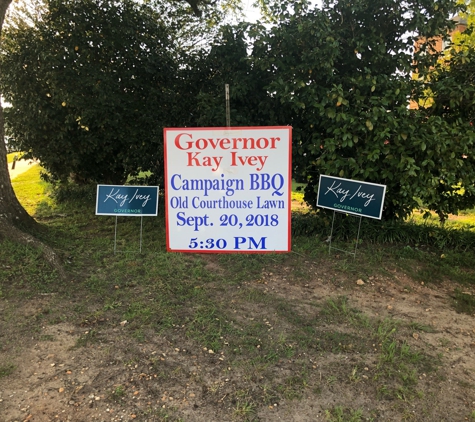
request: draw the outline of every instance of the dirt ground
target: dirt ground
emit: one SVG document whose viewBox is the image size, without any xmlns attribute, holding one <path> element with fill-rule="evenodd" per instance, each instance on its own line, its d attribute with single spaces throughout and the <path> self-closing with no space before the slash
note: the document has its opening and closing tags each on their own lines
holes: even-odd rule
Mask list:
<svg viewBox="0 0 475 422">
<path fill-rule="evenodd" d="M 343 402 L 350 404 L 352 408 L 371 409 L 378 415 L 364 420 L 397 421 L 402 420 L 429 421 L 467 421 L 475 408 L 475 316 L 456 313 L 451 305 L 454 286 L 447 282 L 434 288 L 416 283 L 400 272 L 390 277 L 372 276 L 363 284 L 352 279 L 342 279 L 329 268 L 314 265 L 314 276 L 305 283 L 294 283 L 284 270 L 278 274 L 266 273 L 252 287 L 279 297 L 301 301 L 304 308 L 309 301 L 318 302 L 336 295 L 347 295 L 350 304 L 368 315 L 381 317 L 390 316 L 407 323 L 412 322 L 432 327 L 431 332 L 417 331 L 407 333 L 406 343 L 431 355 L 442 354 L 443 376 L 418 374 L 425 395 L 424 410 L 415 405 L 411 415 L 411 404 L 405 404 L 403 413 L 399 401 L 387 402 L 375 400 L 371 379 L 375 373 L 376 359 L 370 353 L 365 359 L 365 374 L 361 377 L 356 389 L 346 382 L 334 384 L 322 382 L 331 378 L 332 369 L 349 365 L 357 357 L 344 353 L 324 355 L 312 362 L 311 380 L 322 385 L 318 395 L 304 393 L 298 400 L 284 399 L 261 406 L 250 417 L 239 418 L 229 409 L 237 407 L 235 401 L 227 400 L 232 388 L 240 383 L 245 375 L 236 368 L 227 367 L 227 352 L 216 353 L 198 347 L 177 329 L 175 335 L 152 334 L 142 344 L 126 335 L 120 321 L 95 321 L 94 330 L 100 334 L 101 341 L 77 347 L 79 340 L 90 334 L 91 325 L 72 325 L 59 319 L 52 324 L 43 325 L 42 318 L 51 308 L 68 310 L 74 303 L 59 303 L 55 294 L 43 295 L 19 302 L 0 301 L 0 327 L 14 327 L 8 334 L 9 342 L 4 342 L 0 331 L 0 362 L 10 362 L 15 368 L 11 375 L 0 378 L 0 420 L 4 422 L 22 421 L 159 421 L 163 420 L 206 421 L 244 420 L 299 422 L 325 420 L 324 410 Z M 272 368 L 276 375 L 293 373 L 292 360 L 288 359 Z M 258 310 L 235 308 L 234 312 L 244 317 Z M 217 263 L 209 256 L 209 270 L 216 270 Z M 231 309 L 233 292 L 222 300 L 229 300 Z M 259 380 L 250 379 L 251 383 L 259 384 Z M 34 337 L 26 337 L 32 330 Z M 271 316 L 266 324 L 272 325 Z"/>
</svg>

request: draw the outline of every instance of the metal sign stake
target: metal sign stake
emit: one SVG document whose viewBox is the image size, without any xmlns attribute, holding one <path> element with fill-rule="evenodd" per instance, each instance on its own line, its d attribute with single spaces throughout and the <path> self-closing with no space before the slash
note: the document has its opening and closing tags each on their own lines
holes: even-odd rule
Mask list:
<svg viewBox="0 0 475 422">
<path fill-rule="evenodd" d="M 226 110 L 226 126 L 229 127 L 230 127 L 230 101 L 229 84 L 225 84 L 225 92 Z"/>
<path fill-rule="evenodd" d="M 115 224 L 114 241 L 114 254 L 116 254 L 117 237 L 117 215 L 115 218 Z"/>
<path fill-rule="evenodd" d="M 123 253 L 136 253 L 138 252 L 136 251 L 117 251 L 117 232 L 118 220 L 118 216 L 116 216 L 115 219 L 114 241 L 114 255 L 118 252 Z M 143 228 L 143 216 L 140 217 L 141 222 L 140 224 L 139 251 L 138 253 L 142 253 L 142 248 Z"/>
<path fill-rule="evenodd" d="M 349 251 L 337 248 L 332 246 L 333 232 L 335 219 L 335 215 L 337 211 L 333 210 L 333 217 L 332 222 L 331 231 L 329 239 L 329 254 L 331 253 L 331 249 L 334 249 L 352 255 L 355 260 L 357 248 L 359 242 L 359 238 L 361 225 L 362 218 L 363 217 L 359 216 L 359 220 L 357 236 L 354 252 Z M 346 214 L 344 213 L 339 213 L 342 214 Z"/>
<path fill-rule="evenodd" d="M 143 252 L 142 251 L 142 241 L 143 225 L 143 217 L 141 217 L 140 232 L 140 238 L 139 249 L 139 253 Z"/>
</svg>

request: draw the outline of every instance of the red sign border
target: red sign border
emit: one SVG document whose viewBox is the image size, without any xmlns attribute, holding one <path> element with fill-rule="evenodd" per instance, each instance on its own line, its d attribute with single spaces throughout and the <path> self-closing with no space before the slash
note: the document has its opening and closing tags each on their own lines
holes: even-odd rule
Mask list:
<svg viewBox="0 0 475 422">
<path fill-rule="evenodd" d="M 165 200 L 165 216 L 166 238 L 166 246 L 167 252 L 186 253 L 213 254 L 259 254 L 282 253 L 287 253 L 291 252 L 291 196 L 292 174 L 292 126 L 251 126 L 239 127 L 233 126 L 231 127 L 176 127 L 163 129 L 164 151 L 164 172 L 165 178 L 164 182 Z M 289 131 L 289 147 L 288 156 L 289 160 L 288 173 L 288 181 L 289 185 L 288 194 L 288 241 L 287 250 L 271 251 L 244 251 L 222 250 L 188 250 L 190 249 L 179 250 L 170 248 L 170 236 L 168 215 L 169 213 L 168 188 L 168 171 L 167 148 L 167 131 L 174 131 L 184 130 L 201 131 L 246 130 L 260 130 L 263 129 L 284 129 Z"/>
</svg>

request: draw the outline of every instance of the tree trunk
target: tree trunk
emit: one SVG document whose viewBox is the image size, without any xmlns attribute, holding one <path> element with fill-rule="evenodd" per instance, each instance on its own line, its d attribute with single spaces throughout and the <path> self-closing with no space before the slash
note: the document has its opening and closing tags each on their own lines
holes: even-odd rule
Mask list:
<svg viewBox="0 0 475 422">
<path fill-rule="evenodd" d="M 5 139 L 3 107 L 0 100 L 0 229 L 6 224 L 20 224 L 24 226 L 33 226 L 35 223 L 33 219 L 28 215 L 17 199 L 12 188 L 7 165 L 6 154 L 7 154 L 6 147 L 4 140 Z M 12 0 L 0 0 L 0 36 L 2 29 L 6 12 Z"/>
<path fill-rule="evenodd" d="M 33 228 L 36 224 L 35 220 L 26 212 L 16 197 L 12 187 L 8 169 L 6 155 L 7 155 L 6 146 L 4 140 L 4 121 L 3 108 L 0 101 L 0 186 L 0 232 L 2 226 L 5 224 L 12 224 L 29 228 Z"/>
<path fill-rule="evenodd" d="M 6 157 L 7 153 L 5 142 L 4 117 L 3 108 L 0 100 L 0 241 L 6 238 L 42 249 L 44 257 L 58 273 L 60 277 L 65 278 L 65 272 L 57 255 L 52 249 L 21 229 L 33 230 L 38 228 L 38 224 L 25 210 L 18 200 L 13 190 L 9 174 L 7 161 Z M 2 30 L 4 21 L 7 10 L 12 0 L 0 0 L 0 37 Z"/>
</svg>

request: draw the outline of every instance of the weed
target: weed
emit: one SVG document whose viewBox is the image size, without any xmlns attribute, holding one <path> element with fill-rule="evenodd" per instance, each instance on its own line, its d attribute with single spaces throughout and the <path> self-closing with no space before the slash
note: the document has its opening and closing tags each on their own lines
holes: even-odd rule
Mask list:
<svg viewBox="0 0 475 422">
<path fill-rule="evenodd" d="M 378 326 L 376 335 L 379 341 L 379 342 L 383 342 L 390 338 L 396 333 L 397 328 L 397 324 L 395 321 L 388 319 L 384 319 Z"/>
<path fill-rule="evenodd" d="M 15 365 L 8 363 L 6 364 L 0 365 L 0 378 L 6 377 L 13 373 L 14 369 L 15 369 Z"/>
<path fill-rule="evenodd" d="M 277 390 L 282 394 L 284 398 L 288 400 L 299 399 L 302 397 L 303 390 L 308 386 L 308 374 L 303 370 L 299 373 L 286 378 L 282 384 L 277 387 Z"/>
<path fill-rule="evenodd" d="M 462 292 L 458 287 L 454 292 L 454 307 L 458 313 L 465 313 L 471 315 L 475 315 L 475 297 L 469 293 Z"/>
<path fill-rule="evenodd" d="M 265 362 L 274 363 L 278 361 L 279 359 L 279 354 L 278 352 L 274 350 L 271 350 L 267 352 L 267 353 L 263 358 L 263 359 Z M 292 355 L 288 357 L 289 359 Z"/>
<path fill-rule="evenodd" d="M 73 349 L 81 348 L 82 347 L 86 347 L 99 341 L 96 330 L 89 330 L 79 337 L 76 341 L 75 346 L 73 346 Z"/>
<path fill-rule="evenodd" d="M 474 385 L 468 382 L 463 380 L 459 380 L 458 383 L 461 387 L 472 390 L 473 388 L 474 390 Z"/>
<path fill-rule="evenodd" d="M 347 297 L 339 297 L 335 299 L 328 299 L 325 303 L 322 312 L 327 315 L 338 316 L 342 316 L 346 317 L 349 315 L 350 311 L 348 307 L 348 301 Z"/>
<path fill-rule="evenodd" d="M 325 410 L 325 416 L 328 422 L 358 422 L 363 421 L 363 412 L 358 409 L 356 410 L 345 408 L 341 406 L 337 406 L 332 409 L 328 410 L 329 409 Z"/>
<path fill-rule="evenodd" d="M 428 333 L 435 333 L 436 331 L 434 328 L 428 325 L 421 324 L 416 322 L 412 322 L 409 326 L 414 330 Z"/>
<path fill-rule="evenodd" d="M 248 420 L 254 415 L 256 411 L 255 404 L 251 401 L 238 401 L 234 409 L 234 414 L 238 417 L 243 419 Z"/>
<path fill-rule="evenodd" d="M 145 339 L 145 335 L 142 329 L 135 329 L 132 335 L 137 341 L 143 343 Z"/>
<path fill-rule="evenodd" d="M 121 385 L 119 385 L 115 387 L 115 388 L 111 393 L 111 399 L 115 401 L 118 401 L 124 398 L 125 394 L 125 387 Z"/>
<path fill-rule="evenodd" d="M 292 358 L 295 354 L 295 349 L 290 345 L 286 345 L 284 349 L 284 356 L 288 359 Z"/>
<path fill-rule="evenodd" d="M 387 399 L 392 399 L 392 395 L 389 386 L 385 384 L 384 384 L 377 386 L 377 394 L 378 398 L 382 400 Z"/>
<path fill-rule="evenodd" d="M 450 345 L 451 344 L 449 340 L 443 337 L 441 338 L 438 339 L 438 340 L 440 343 L 442 347 L 446 347 Z"/>
<path fill-rule="evenodd" d="M 243 290 L 241 294 L 247 295 L 246 296 L 247 300 L 251 302 L 260 303 L 265 303 L 270 301 L 270 297 L 263 291 L 259 289 L 254 288 L 250 288 L 250 289 Z"/>
<path fill-rule="evenodd" d="M 184 419 L 180 418 L 176 418 L 173 414 L 178 409 L 175 407 L 171 407 L 166 410 L 161 408 L 157 409 L 150 408 L 144 411 L 144 415 L 151 417 L 153 418 L 145 420 L 151 420 L 159 422 L 166 422 L 170 421 L 177 422 L 184 422 Z"/>
<path fill-rule="evenodd" d="M 152 309 L 141 301 L 135 301 L 131 302 L 125 314 L 124 315 L 124 319 L 130 322 L 134 321 L 138 324 L 143 325 L 149 323 L 152 317 Z"/>
<path fill-rule="evenodd" d="M 359 375 L 358 374 L 358 368 L 356 365 L 352 370 L 352 371 L 349 377 L 350 381 L 354 382 L 358 382 L 360 379 Z"/>
<path fill-rule="evenodd" d="M 104 306 L 103 309 L 104 311 L 116 309 L 122 306 L 122 302 L 113 300 L 108 300 Z"/>
<path fill-rule="evenodd" d="M 252 399 L 249 391 L 245 390 L 237 390 L 235 394 L 235 399 L 231 400 L 234 404 L 235 402 L 234 413 L 235 416 L 242 420 L 252 420 L 256 412 L 256 405 Z"/>
<path fill-rule="evenodd" d="M 45 335 L 40 335 L 39 340 L 40 341 L 54 341 L 54 337 L 53 335 L 49 335 L 43 334 Z"/>
<path fill-rule="evenodd" d="M 323 306 L 322 310 L 322 314 L 329 316 L 338 321 L 343 321 L 351 323 L 352 325 L 367 328 L 370 326 L 369 320 L 366 316 L 356 309 L 352 308 L 348 306 L 348 298 L 343 296 L 340 297 L 327 299 Z"/>
<path fill-rule="evenodd" d="M 434 364 L 431 359 L 422 355 L 418 351 L 413 351 L 407 343 L 399 341 L 396 337 L 397 329 L 397 325 L 394 321 L 386 319 L 379 324 L 376 335 L 381 347 L 378 365 L 378 372 L 375 378 L 376 380 L 381 379 L 385 380 L 383 384 L 378 387 L 378 396 L 385 399 L 392 399 L 396 398 L 402 401 L 409 401 L 418 396 L 416 388 L 418 381 L 418 370 L 422 364 L 425 371 L 433 370 Z"/>
</svg>

